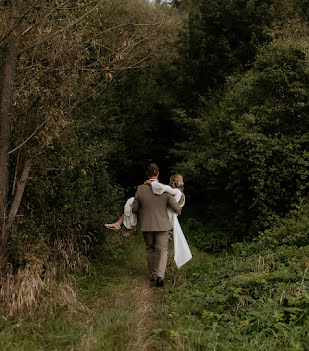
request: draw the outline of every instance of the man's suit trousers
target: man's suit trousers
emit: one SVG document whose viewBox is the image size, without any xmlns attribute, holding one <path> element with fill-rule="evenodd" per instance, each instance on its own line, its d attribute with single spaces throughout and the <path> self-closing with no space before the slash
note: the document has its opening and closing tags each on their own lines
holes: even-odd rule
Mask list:
<svg viewBox="0 0 309 351">
<path fill-rule="evenodd" d="M 154 232 L 143 232 L 143 234 L 146 246 L 146 251 L 148 267 L 150 279 L 156 279 L 158 276 L 164 279 L 167 262 L 168 254 L 168 244 L 169 238 L 168 231 Z"/>
</svg>

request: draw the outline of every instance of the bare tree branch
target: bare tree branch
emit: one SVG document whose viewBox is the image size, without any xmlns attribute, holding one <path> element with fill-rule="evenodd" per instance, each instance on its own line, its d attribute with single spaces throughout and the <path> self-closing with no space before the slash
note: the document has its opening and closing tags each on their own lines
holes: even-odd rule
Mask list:
<svg viewBox="0 0 309 351">
<path fill-rule="evenodd" d="M 85 13 L 72 23 L 71 23 L 64 28 L 58 31 L 57 31 L 50 35 L 45 37 L 44 38 L 29 46 L 20 51 L 19 54 L 34 48 L 48 40 L 49 40 L 58 35 L 64 32 L 65 32 L 76 25 L 93 12 L 102 4 L 104 0 L 101 0 L 90 10 Z"/>
<path fill-rule="evenodd" d="M 21 22 L 24 18 L 36 5 L 40 0 L 36 0 L 25 13 L 21 16 L 20 17 L 11 29 L 7 32 L 1 40 L 0 38 L 0 44 L 7 38 L 8 38 L 13 31 L 19 26 Z"/>
<path fill-rule="evenodd" d="M 28 138 L 18 146 L 12 150 L 7 153 L 10 154 L 18 150 L 19 149 L 29 141 L 36 133 L 36 132 L 46 124 L 46 121 L 45 121 L 41 124 L 40 124 Z"/>
<path fill-rule="evenodd" d="M 19 165 L 20 157 L 20 152 L 21 150 L 19 149 L 16 161 L 15 171 L 13 183 L 12 190 L 12 195 L 14 195 L 16 183 L 17 181 L 17 177 Z"/>
<path fill-rule="evenodd" d="M 162 25 L 162 22 L 156 22 L 152 23 L 130 23 L 134 26 L 149 26 Z"/>
<path fill-rule="evenodd" d="M 21 34 L 22 36 L 28 33 L 29 31 L 37 26 L 46 20 L 51 14 L 57 10 L 62 9 L 62 6 L 64 6 L 70 1 L 67 1 L 54 8 L 45 15 L 42 19 L 42 20 L 37 22 L 29 27 L 22 33 Z"/>
<path fill-rule="evenodd" d="M 25 161 L 23 170 L 20 178 L 17 184 L 17 188 L 16 192 L 8 217 L 6 228 L 8 230 L 11 226 L 17 214 L 17 213 L 24 191 L 31 167 L 32 160 L 29 158 Z"/>
</svg>

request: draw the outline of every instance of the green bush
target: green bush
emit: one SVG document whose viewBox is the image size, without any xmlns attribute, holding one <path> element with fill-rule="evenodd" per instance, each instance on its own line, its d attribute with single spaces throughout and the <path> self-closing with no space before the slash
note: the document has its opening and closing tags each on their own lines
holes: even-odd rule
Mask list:
<svg viewBox="0 0 309 351">
<path fill-rule="evenodd" d="M 181 221 L 181 225 L 184 233 L 187 238 L 193 243 L 195 247 L 204 250 L 216 251 L 227 247 L 232 240 L 231 234 L 223 228 L 221 229 L 218 225 L 218 223 L 203 223 L 195 218 L 188 218 Z"/>
<path fill-rule="evenodd" d="M 309 245 L 309 206 L 304 204 L 299 211 L 293 211 L 288 217 L 277 221 L 270 229 L 265 230 L 263 234 L 259 238 L 259 242 L 274 247 L 281 246 L 283 245 L 300 247 L 304 246 Z"/>
<path fill-rule="evenodd" d="M 210 107 L 201 108 L 201 116 L 185 126 L 191 132 L 190 140 L 182 143 L 180 154 L 184 161 L 179 164 L 177 169 L 188 177 L 192 185 L 189 189 L 196 197 L 205 199 L 205 218 L 217 217 L 219 221 L 224 221 L 222 213 L 230 212 L 229 225 L 240 240 L 244 236 L 254 236 L 259 231 L 271 226 L 277 217 L 282 217 L 301 202 L 308 192 L 309 158 L 308 148 L 309 144 L 309 61 L 307 44 L 278 41 L 261 48 L 258 53 L 252 70 L 243 75 L 231 77 L 221 102 L 216 106 L 214 101 Z"/>
<path fill-rule="evenodd" d="M 278 249 L 278 257 L 289 257 L 289 259 L 294 258 L 298 261 L 303 255 L 303 249 L 309 246 L 309 207 L 308 203 L 303 203 L 297 210 L 293 210 L 285 218 L 276 218 L 271 227 L 259 233 L 259 234 L 251 243 L 245 244 L 240 242 L 232 244 L 232 246 L 236 254 L 246 256 L 261 251 Z"/>
<path fill-rule="evenodd" d="M 104 223 L 109 222 L 123 212 L 123 189 L 114 182 L 107 170 L 107 162 L 109 156 L 118 145 L 113 140 L 115 132 L 113 121 L 108 120 L 103 123 L 101 117 L 88 118 L 93 111 L 89 107 L 81 112 L 71 124 L 44 154 L 44 162 L 38 162 L 34 165 L 32 173 L 32 181 L 27 185 L 22 209 L 23 217 L 21 217 L 13 230 L 11 243 L 13 262 L 19 264 L 38 259 L 43 265 L 51 261 L 65 264 L 71 268 L 75 268 L 79 263 L 83 263 L 83 256 L 88 254 L 95 244 L 104 243 L 105 238 L 104 229 Z"/>
<path fill-rule="evenodd" d="M 170 303 L 169 311 L 174 328 L 178 331 L 184 344 L 185 349 L 195 344 L 194 349 L 212 349 L 215 345 L 217 350 L 301 350 L 308 351 L 309 301 L 308 287 L 309 251 L 308 235 L 309 231 L 308 213 L 308 205 L 303 205 L 286 218 L 280 219 L 270 228 L 261 233 L 253 242 L 232 244 L 234 248 L 222 251 L 218 254 L 196 254 L 190 264 L 186 266 L 184 276 L 179 277 L 179 287 L 176 283 L 168 292 L 167 298 Z M 191 228 L 202 232 L 203 228 L 191 224 Z M 194 238 L 196 232 L 185 234 Z"/>
</svg>

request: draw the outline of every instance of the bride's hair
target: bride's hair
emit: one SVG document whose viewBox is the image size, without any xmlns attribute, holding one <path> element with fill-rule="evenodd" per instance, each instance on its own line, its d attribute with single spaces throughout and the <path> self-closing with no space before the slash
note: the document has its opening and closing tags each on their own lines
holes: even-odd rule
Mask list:
<svg viewBox="0 0 309 351">
<path fill-rule="evenodd" d="M 175 174 L 170 177 L 170 185 L 174 184 L 176 187 L 177 188 L 181 190 L 183 193 L 184 191 L 184 185 L 183 176 L 180 174 Z"/>
</svg>

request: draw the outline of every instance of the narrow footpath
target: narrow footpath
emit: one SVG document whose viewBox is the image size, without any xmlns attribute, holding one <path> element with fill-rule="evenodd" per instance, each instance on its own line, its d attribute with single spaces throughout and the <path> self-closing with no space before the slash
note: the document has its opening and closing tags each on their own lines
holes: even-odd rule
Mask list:
<svg viewBox="0 0 309 351">
<path fill-rule="evenodd" d="M 173 261 L 173 243 L 170 241 L 168 271 L 168 278 L 164 289 L 151 286 L 147 278 L 146 258 L 143 240 L 140 233 L 131 237 L 119 239 L 119 247 L 115 246 L 114 256 L 102 268 L 101 277 L 96 277 L 89 286 L 89 279 L 81 289 L 84 294 L 94 292 L 94 297 L 87 303 L 92 312 L 93 317 L 88 323 L 88 332 L 82 336 L 80 343 L 70 350 L 90 351 L 103 350 L 125 351 L 172 350 L 184 350 L 181 342 L 175 338 L 164 337 L 160 331 L 173 328 L 169 325 L 168 316 L 168 307 L 165 299 L 164 292 L 171 288 L 175 282 L 173 280 L 177 274 L 177 270 Z M 127 246 L 126 251 L 122 246 Z M 126 245 L 122 244 L 124 240 Z"/>
<path fill-rule="evenodd" d="M 168 292 L 175 284 L 180 285 L 176 282 L 179 273 L 173 261 L 173 245 L 170 241 L 170 254 L 167 270 L 168 274 L 164 288 L 151 287 L 147 277 L 145 247 L 141 233 L 126 238 L 119 232 L 108 231 L 107 236 L 107 241 L 104 246 L 93 253 L 88 272 L 77 274 L 71 277 L 65 275 L 62 292 L 57 296 L 47 296 L 45 302 L 39 305 L 32 315 L 26 318 L 19 318 L 12 321 L 0 315 L 0 351 L 150 351 L 185 350 L 178 335 L 173 333 L 173 328 L 168 310 L 169 305 L 167 301 Z M 56 309 L 47 303 L 54 299 L 60 300 Z M 61 296 L 65 297 L 61 306 Z"/>
</svg>

